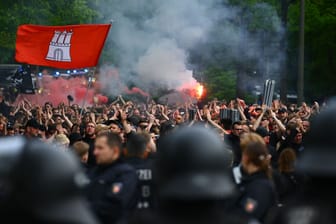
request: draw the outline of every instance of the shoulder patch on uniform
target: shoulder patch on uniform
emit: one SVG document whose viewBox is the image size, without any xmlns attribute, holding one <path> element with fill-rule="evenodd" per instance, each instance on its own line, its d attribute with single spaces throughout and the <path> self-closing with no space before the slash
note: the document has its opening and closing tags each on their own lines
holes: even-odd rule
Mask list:
<svg viewBox="0 0 336 224">
<path fill-rule="evenodd" d="M 117 194 L 121 192 L 123 185 L 122 183 L 113 183 L 111 189 L 111 190 L 113 194 Z"/>
<path fill-rule="evenodd" d="M 258 204 L 257 201 L 251 198 L 247 198 L 245 204 L 244 203 L 244 208 L 247 213 L 251 213 L 254 212 L 257 207 Z"/>
</svg>

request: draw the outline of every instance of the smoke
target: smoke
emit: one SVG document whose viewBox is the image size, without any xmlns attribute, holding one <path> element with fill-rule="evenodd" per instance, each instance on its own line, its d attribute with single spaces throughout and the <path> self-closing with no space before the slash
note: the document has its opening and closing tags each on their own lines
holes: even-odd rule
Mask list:
<svg viewBox="0 0 336 224">
<path fill-rule="evenodd" d="M 111 18 L 114 22 L 108 38 L 108 54 L 112 54 L 115 62 L 115 67 L 104 64 L 100 70 L 100 79 L 110 95 L 118 95 L 126 92 L 135 86 L 152 93 L 155 88 L 179 89 L 187 83 L 196 83 L 192 75 L 192 70 L 203 66 L 190 62 L 190 51 L 204 61 L 213 61 L 218 65 L 222 65 L 229 61 L 255 61 L 253 69 L 262 71 L 263 77 L 278 73 L 280 66 L 280 62 L 283 56 L 277 45 L 283 34 L 280 21 L 274 9 L 265 3 L 255 4 L 251 11 L 247 12 L 242 8 L 225 4 L 223 0 L 171 0 L 167 1 L 155 0 L 104 0 L 98 7 L 101 14 L 100 22 L 108 22 Z M 253 21 L 255 17 L 259 18 L 258 25 L 263 27 L 254 27 L 259 32 L 254 32 Z"/>
<path fill-rule="evenodd" d="M 108 99 L 105 95 L 99 94 L 100 90 L 98 83 L 92 83 L 91 88 L 87 89 L 88 81 L 84 76 L 79 77 L 65 78 L 60 77 L 56 79 L 50 75 L 45 69 L 42 77 L 38 78 L 37 83 L 38 89 L 36 94 L 21 94 L 17 98 L 14 104 L 16 105 L 24 98 L 28 100 L 33 104 L 38 105 L 42 105 L 47 102 L 51 102 L 55 106 L 59 105 L 59 104 L 68 102 L 68 95 L 72 96 L 73 100 L 70 104 L 77 104 L 81 106 L 85 101 L 85 106 L 89 106 L 95 103 L 107 103 Z"/>
</svg>

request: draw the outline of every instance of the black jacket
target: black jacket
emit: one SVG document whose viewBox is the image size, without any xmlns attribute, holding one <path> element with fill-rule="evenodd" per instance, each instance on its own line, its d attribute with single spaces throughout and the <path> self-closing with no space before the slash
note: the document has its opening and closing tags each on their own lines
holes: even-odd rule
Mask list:
<svg viewBox="0 0 336 224">
<path fill-rule="evenodd" d="M 139 157 L 127 157 L 129 158 L 125 158 L 125 162 L 131 165 L 136 170 L 138 178 L 138 191 L 139 197 L 138 195 L 137 209 L 147 209 L 154 208 L 154 192 L 153 175 L 153 171 L 152 167 L 151 160 L 138 158 Z"/>
<path fill-rule="evenodd" d="M 88 163 L 89 167 L 92 167 L 96 165 L 96 162 L 94 154 L 93 155 L 94 147 L 95 140 L 94 138 L 92 139 L 93 138 L 84 137 L 83 140 L 85 142 L 88 144 L 89 144 L 88 158 L 87 165 Z"/>
<path fill-rule="evenodd" d="M 254 218 L 262 222 L 266 216 L 269 209 L 276 205 L 276 195 L 272 181 L 267 177 L 265 173 L 261 172 L 257 172 L 250 175 L 245 174 L 242 178 L 240 185 L 239 183 L 239 187 L 241 195 L 238 201 L 238 207 L 241 212 L 251 218 Z"/>
<path fill-rule="evenodd" d="M 241 160 L 242 154 L 240 146 L 240 137 L 232 134 L 228 135 L 225 135 L 225 139 L 226 138 L 224 141 L 229 143 L 232 149 L 233 157 L 233 166 L 237 166 L 239 165 Z"/>
<path fill-rule="evenodd" d="M 137 176 L 135 170 L 131 166 L 119 160 L 108 166 L 98 166 L 92 169 L 88 174 L 91 182 L 90 183 L 87 190 L 87 196 L 90 204 L 94 212 L 102 223 L 107 223 L 111 224 L 116 223 L 121 220 L 125 220 L 131 211 L 135 208 L 137 199 Z"/>
</svg>

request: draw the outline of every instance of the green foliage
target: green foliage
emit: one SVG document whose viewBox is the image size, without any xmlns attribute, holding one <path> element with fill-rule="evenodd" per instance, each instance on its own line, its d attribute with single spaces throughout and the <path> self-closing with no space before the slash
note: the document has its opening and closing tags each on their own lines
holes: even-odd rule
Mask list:
<svg viewBox="0 0 336 224">
<path fill-rule="evenodd" d="M 306 0 L 305 7 L 305 77 L 306 93 L 313 98 L 321 96 L 336 95 L 336 90 L 333 83 L 336 83 L 336 13 L 336 2 L 328 0 Z M 289 14 L 289 30 L 291 33 L 290 39 L 292 47 L 298 46 L 299 19 L 300 11 L 300 3 L 295 3 L 290 7 Z M 296 55 L 291 56 L 295 57 Z"/>
<path fill-rule="evenodd" d="M 236 95 L 235 89 L 236 85 L 235 71 L 225 71 L 225 70 L 213 67 L 205 71 L 204 76 L 204 84 L 207 91 L 207 97 L 210 99 L 215 98 L 215 97 L 219 99 L 234 99 Z"/>
</svg>

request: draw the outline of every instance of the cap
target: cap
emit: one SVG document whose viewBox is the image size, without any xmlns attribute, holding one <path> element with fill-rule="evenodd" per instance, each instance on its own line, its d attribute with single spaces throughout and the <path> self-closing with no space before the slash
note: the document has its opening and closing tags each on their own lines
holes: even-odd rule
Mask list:
<svg viewBox="0 0 336 224">
<path fill-rule="evenodd" d="M 286 113 L 287 111 L 287 109 L 285 108 L 280 108 L 279 110 L 278 108 L 278 113 Z"/>
</svg>

